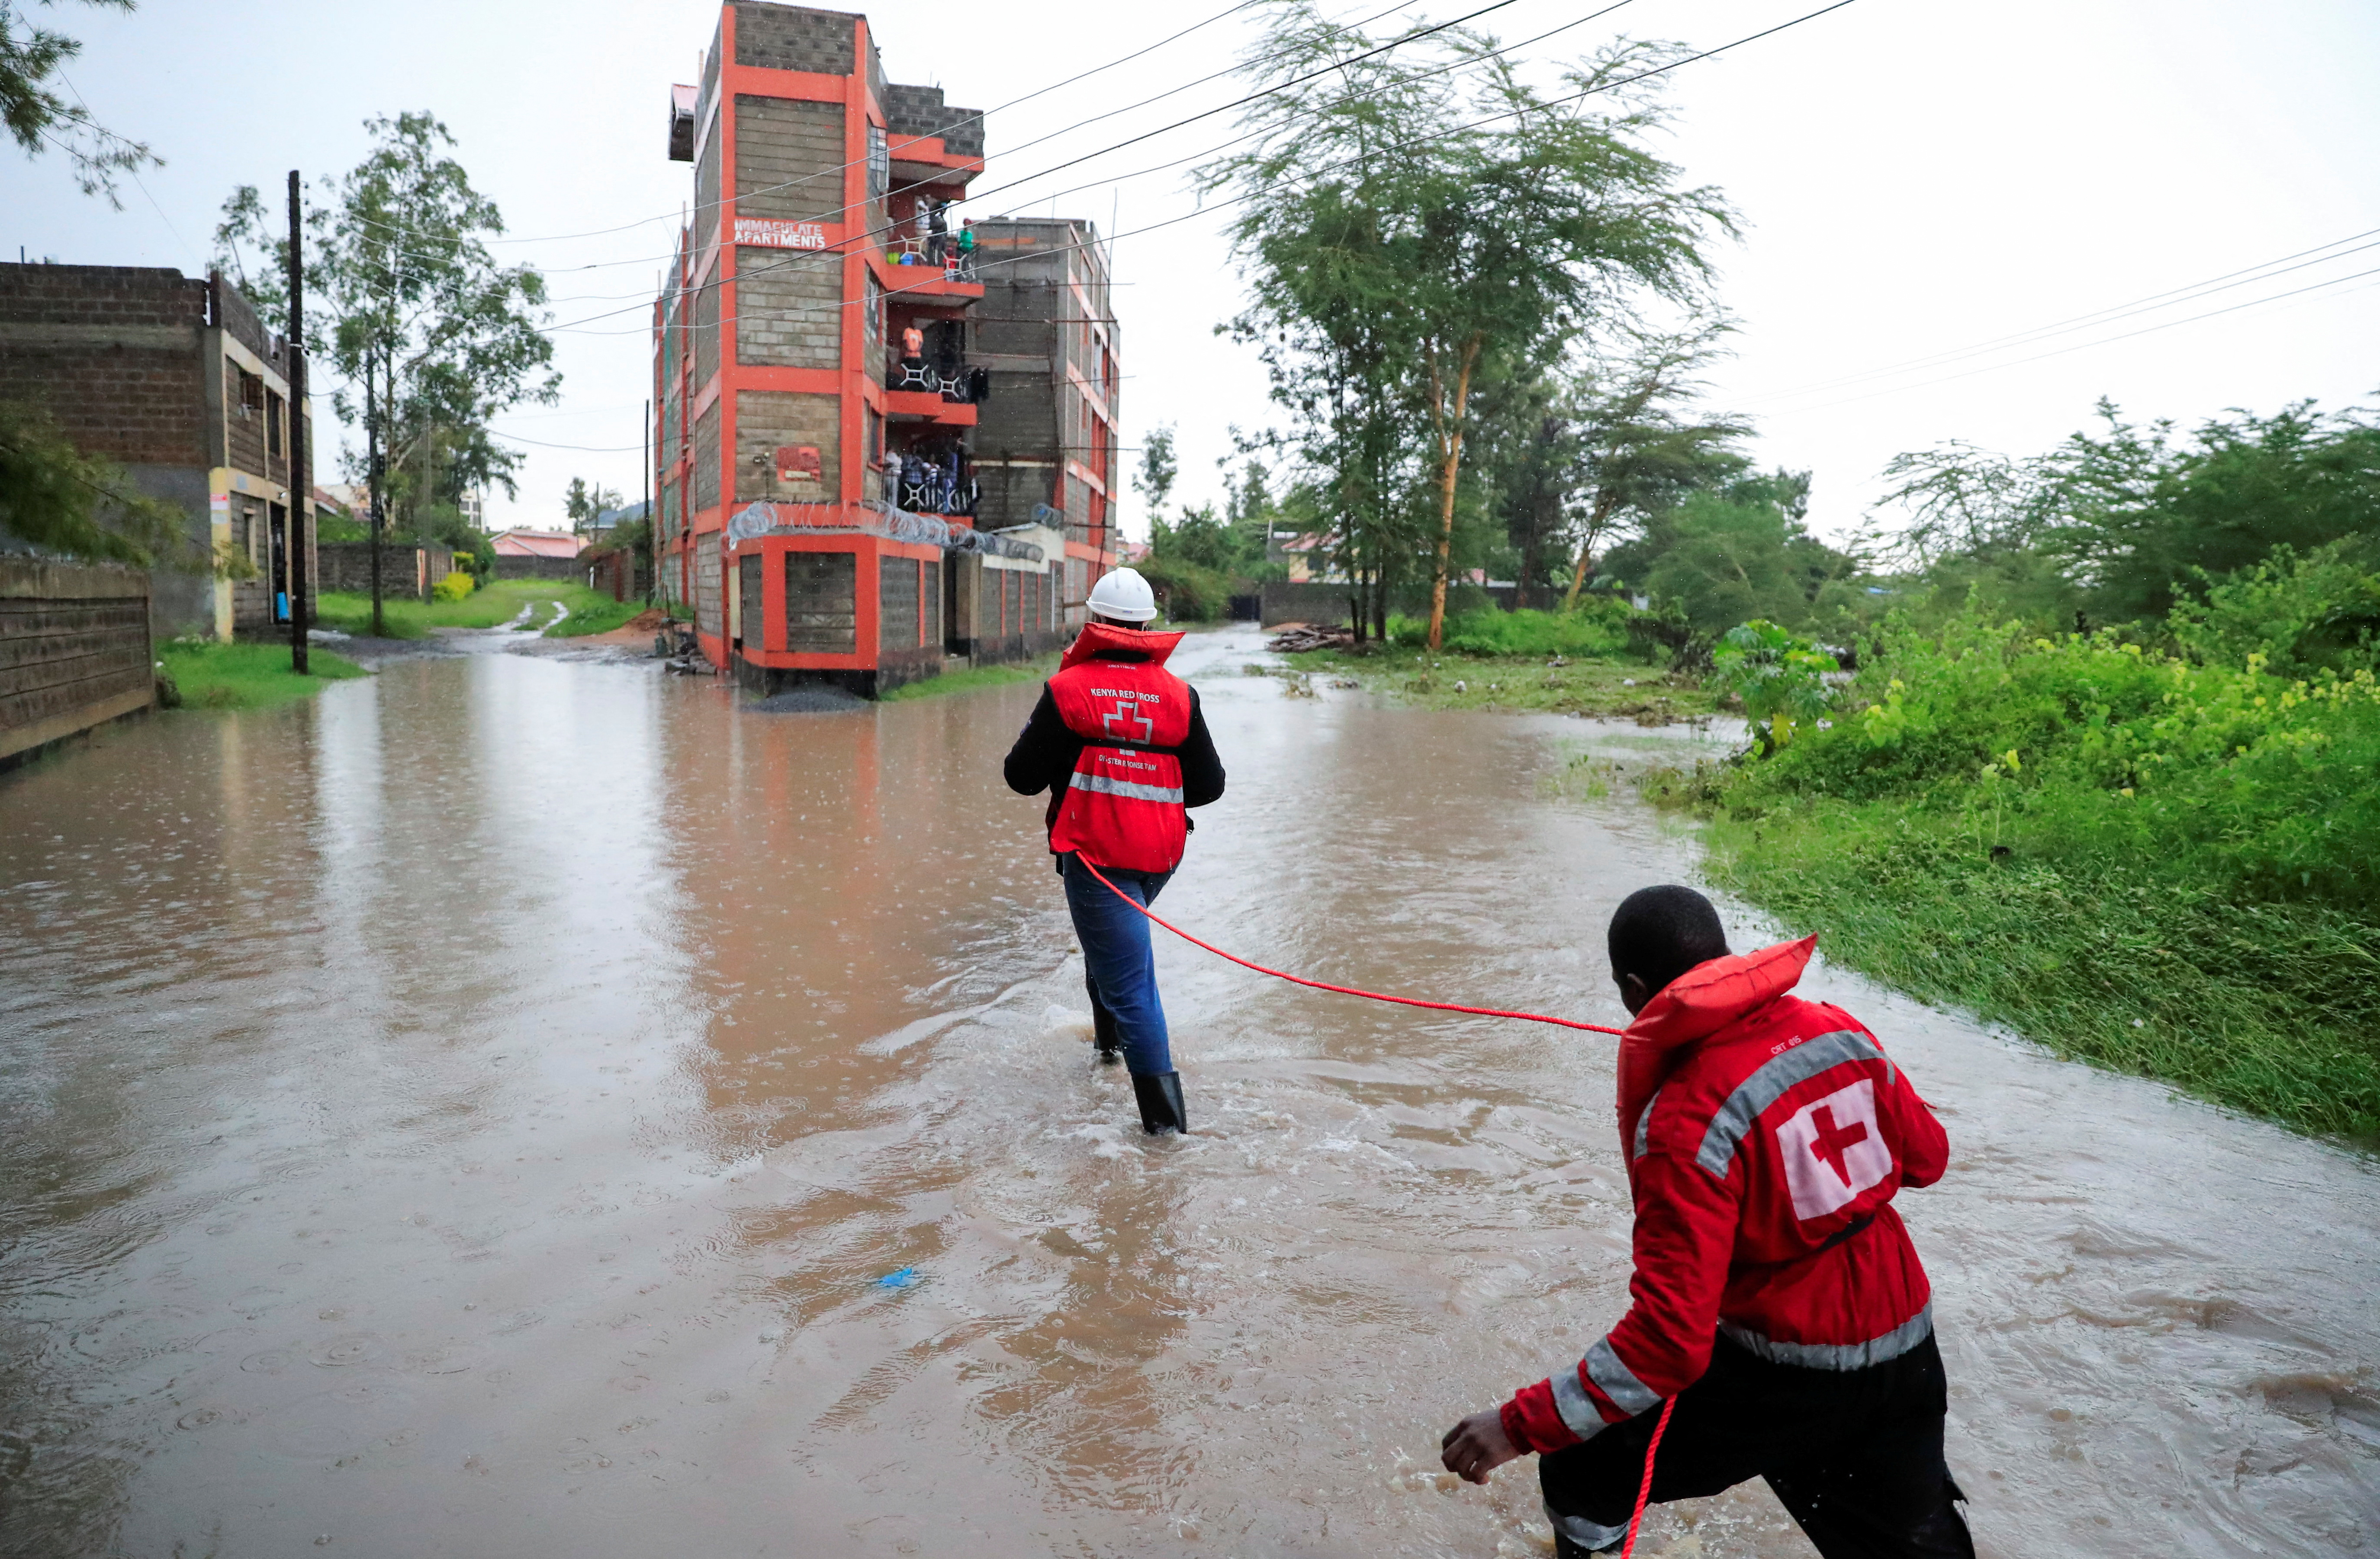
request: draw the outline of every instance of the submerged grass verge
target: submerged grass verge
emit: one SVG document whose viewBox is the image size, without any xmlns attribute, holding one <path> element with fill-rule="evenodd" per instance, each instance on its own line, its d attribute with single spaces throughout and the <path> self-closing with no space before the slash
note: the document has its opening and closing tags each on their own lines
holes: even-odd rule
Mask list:
<svg viewBox="0 0 2380 1559">
<path fill-rule="evenodd" d="M 1692 677 L 1677 677 L 1643 663 L 1612 659 L 1573 660 L 1560 656 L 1466 653 L 1452 650 L 1435 654 L 1419 648 L 1394 644 L 1370 647 L 1365 652 L 1319 650 L 1287 655 L 1285 668 L 1257 667 L 1259 675 L 1323 676 L 1389 697 L 1408 707 L 1631 718 L 1653 725 L 1714 713 L 1715 699 Z"/>
<path fill-rule="evenodd" d="M 290 670 L 290 651 L 286 645 L 261 643 L 170 642 L 161 647 L 158 657 L 175 684 L 184 709 L 218 711 L 259 709 L 314 695 L 328 683 L 369 675 L 361 665 L 317 646 L 309 651 L 310 676 L 300 676 Z"/>
</svg>

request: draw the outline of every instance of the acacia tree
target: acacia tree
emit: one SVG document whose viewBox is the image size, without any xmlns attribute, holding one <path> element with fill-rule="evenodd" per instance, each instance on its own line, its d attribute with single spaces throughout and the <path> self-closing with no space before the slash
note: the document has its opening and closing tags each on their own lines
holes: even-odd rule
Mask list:
<svg viewBox="0 0 2380 1559">
<path fill-rule="evenodd" d="M 1282 0 L 1242 75 L 1266 91 L 1243 116 L 1251 146 L 1199 170 L 1204 189 L 1231 190 L 1244 204 L 1232 230 L 1256 296 L 1234 329 L 1272 347 L 1277 396 L 1309 423 L 1308 452 L 1342 462 L 1339 476 L 1354 488 L 1347 419 L 1313 414 L 1326 396 L 1340 413 L 1349 391 L 1365 397 L 1358 424 L 1389 402 L 1402 404 L 1423 435 L 1435 512 L 1426 529 L 1432 648 L 1440 643 L 1473 388 L 1484 370 L 1519 378 L 1557 362 L 1576 337 L 1624 321 L 1647 296 L 1693 306 L 1708 276 L 1702 244 L 1734 228 L 1731 211 L 1714 189 L 1681 188 L 1678 169 L 1645 151 L 1644 140 L 1667 118 L 1652 79 L 1682 52 L 1671 44 L 1621 42 L 1582 62 L 1544 92 L 1519 79 L 1483 33 L 1433 29 L 1412 49 L 1388 47 L 1322 18 L 1309 0 Z M 1283 367 L 1314 369 L 1288 396 L 1280 394 Z M 1367 493 L 1377 515 L 1400 507 L 1387 493 Z"/>
<path fill-rule="evenodd" d="M 364 121 L 376 144 L 310 213 L 310 281 L 321 289 L 330 325 L 328 360 L 342 381 L 332 401 L 342 421 L 361 424 L 367 440 L 361 472 L 370 484 L 376 537 L 395 497 L 417 517 L 442 496 L 492 482 L 515 494 L 520 453 L 497 445 L 488 426 L 495 417 L 526 402 L 551 404 L 559 396 L 551 340 L 541 330 L 547 296 L 543 278 L 533 267 L 499 265 L 486 243 L 504 230 L 500 212 L 446 151 L 456 143 L 444 125 L 424 111 Z M 217 235 L 223 266 L 247 278 L 249 254 L 285 255 L 253 187 L 242 187 L 225 204 Z M 252 295 L 269 321 L 285 321 L 286 301 L 273 280 L 281 266 L 258 264 Z M 381 632 L 380 596 L 375 570 L 374 632 Z"/>
<path fill-rule="evenodd" d="M 65 153 L 82 193 L 99 196 L 121 210 L 115 181 L 117 174 L 136 175 L 140 167 L 164 165 L 146 144 L 134 141 L 101 126 L 79 100 L 71 104 L 48 86 L 53 77 L 64 83 L 64 65 L 80 53 L 80 40 L 32 23 L 16 0 L 0 0 L 0 123 L 30 158 L 50 146 Z M 91 6 L 128 13 L 135 9 L 135 0 L 85 0 Z"/>
<path fill-rule="evenodd" d="M 1735 445 L 1751 429 L 1736 418 L 1688 416 L 1689 406 L 1702 387 L 1698 373 L 1718 352 L 1718 342 L 1733 326 L 1716 319 L 1673 333 L 1628 332 L 1622 348 L 1597 365 L 1580 387 L 1580 489 L 1586 501 L 1578 518 L 1573 573 L 1562 606 L 1573 610 L 1597 550 L 1624 526 L 1638 525 L 1672 506 L 1689 493 L 1737 476 L 1749 464 Z"/>
</svg>

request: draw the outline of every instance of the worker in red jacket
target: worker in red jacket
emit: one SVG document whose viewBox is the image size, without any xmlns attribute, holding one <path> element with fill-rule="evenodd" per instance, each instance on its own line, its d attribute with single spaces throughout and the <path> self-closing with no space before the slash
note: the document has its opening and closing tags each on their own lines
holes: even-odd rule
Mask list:
<svg viewBox="0 0 2380 1559">
<path fill-rule="evenodd" d="M 1087 596 L 1087 618 L 1003 763 L 1004 780 L 1019 795 L 1051 791 L 1045 822 L 1085 963 L 1098 1054 L 1102 1061 L 1123 1060 L 1129 1070 L 1144 1129 L 1152 1135 L 1188 1130 L 1188 1116 L 1159 991 L 1146 907 L 1153 903 L 1183 859 L 1190 825 L 1185 810 L 1220 799 L 1226 781 L 1195 688 L 1164 666 L 1184 635 L 1149 629 L 1158 609 L 1151 588 L 1135 570 L 1123 566 L 1104 573 Z"/>
<path fill-rule="evenodd" d="M 1609 935 L 1613 977 L 1633 1020 L 1619 1046 L 1619 1119 L 1635 1210 L 1630 1309 L 1579 1361 L 1448 1431 L 1443 1464 L 1475 1483 L 1503 1462 L 1534 1451 L 1560 1556 L 1617 1551 L 1625 1535 L 1662 1403 L 1676 1404 L 1654 1460 L 1653 1502 L 1704 1497 L 1762 1476 L 1827 1559 L 1973 1555 L 1943 1451 L 1946 1386 L 1925 1271 L 1892 1200 L 1900 1188 L 1930 1186 L 1947 1168 L 1947 1137 L 1908 1078 L 1863 1026 L 1841 1009 L 1792 995 L 1815 938 L 1732 956 L 1715 908 L 1692 889 L 1667 885 L 1633 893 L 1617 910 Z"/>
</svg>

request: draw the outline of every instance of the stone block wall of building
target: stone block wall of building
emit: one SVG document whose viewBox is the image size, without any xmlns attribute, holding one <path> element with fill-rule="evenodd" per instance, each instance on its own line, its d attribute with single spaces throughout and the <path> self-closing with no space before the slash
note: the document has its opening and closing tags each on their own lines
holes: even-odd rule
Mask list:
<svg viewBox="0 0 2380 1559">
<path fill-rule="evenodd" d="M 736 501 L 829 501 L 840 493 L 840 397 L 832 395 L 746 390 L 737 398 Z M 777 481 L 775 456 L 780 445 L 814 445 L 820 454 L 822 481 L 812 491 L 808 484 L 792 485 Z"/>
<path fill-rule="evenodd" d="M 833 75 L 850 75 L 856 67 L 856 14 L 748 0 L 735 6 L 735 63 L 743 66 Z"/>
</svg>

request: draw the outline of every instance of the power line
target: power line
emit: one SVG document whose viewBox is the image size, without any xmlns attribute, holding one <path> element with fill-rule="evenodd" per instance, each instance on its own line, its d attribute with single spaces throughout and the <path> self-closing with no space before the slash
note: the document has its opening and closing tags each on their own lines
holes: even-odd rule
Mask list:
<svg viewBox="0 0 2380 1559">
<path fill-rule="evenodd" d="M 1887 395 L 1897 395 L 1980 374 L 2024 365 L 2192 323 L 2372 276 L 2380 275 L 2379 266 L 2174 321 L 2168 321 L 2122 334 L 2002 363 L 1989 365 L 1937 378 L 1775 413 L 1769 416 L 1790 416 L 1852 404 Z"/>
<path fill-rule="evenodd" d="M 1997 349 L 2022 345 L 2192 300 L 2380 247 L 2380 242 L 2358 244 L 2353 250 L 2339 247 L 2380 234 L 2375 228 L 2168 291 L 1982 342 L 1791 389 L 1769 392 L 1749 397 L 1751 403 L 1785 398 L 1888 376 L 1898 372 L 1961 360 Z M 2295 265 L 2286 263 L 2309 255 L 2320 256 Z"/>
<path fill-rule="evenodd" d="M 984 191 L 971 192 L 968 199 L 978 200 L 993 193 L 1002 193 L 1034 182 L 1051 174 L 1122 149 L 1141 140 L 1192 123 L 1231 107 L 1245 105 L 1269 96 L 1273 96 L 1319 76 L 1330 74 L 1358 62 L 1485 13 L 1513 0 L 1497 0 L 1497 4 L 1424 32 L 1406 35 L 1392 43 L 1336 63 L 1327 69 L 1309 73 L 1260 92 L 1249 94 L 1220 108 L 1179 121 L 1175 124 L 1110 146 L 1062 164 L 1030 174 Z M 1406 76 L 1402 84 L 1409 84 L 1504 55 L 1598 18 L 1633 2 L 1629 0 L 1616 0 L 1613 4 L 1525 40 Z M 741 273 L 735 279 L 800 266 L 823 263 L 830 259 L 838 261 L 856 247 L 895 231 L 902 224 L 896 221 L 889 221 L 881 226 L 842 239 L 832 248 L 813 255 L 803 255 L 757 267 L 752 272 Z M 1209 146 L 1182 157 L 1106 179 L 1097 179 L 1045 198 L 1055 199 L 1087 189 L 1117 184 L 1208 157 L 1267 132 L 1253 131 Z M 634 311 L 632 308 L 609 311 L 562 325 L 544 327 L 554 331 L 593 335 L 601 334 L 622 335 L 638 333 L 634 331 L 599 333 L 583 331 L 580 327 L 599 320 Z M 687 297 L 722 285 L 731 278 L 718 276 L 672 291 L 671 297 Z M 1300 117 L 1312 117 L 1351 100 L 1355 94 L 1352 91 L 1333 104 L 1326 104 Z M 1110 235 L 1108 241 L 1112 242 L 1123 235 Z M 1275 55 L 1263 57 L 1272 58 L 1286 51 L 1277 51 Z M 747 198 L 740 190 L 735 200 Z"/>
<path fill-rule="evenodd" d="M 1856 0 L 1835 0 L 1832 4 L 1753 34 L 1614 80 L 1603 82 L 1567 96 L 1498 113 L 1446 129 L 1418 136 L 1313 170 L 1309 177 L 1318 177 L 1390 153 L 1458 135 L 1512 118 L 1562 106 L 1709 59 L 1844 8 Z M 1154 232 L 1204 216 L 1252 198 L 1245 194 L 1231 197 L 1128 232 L 1109 236 L 1108 242 Z M 977 262 L 977 271 L 1098 247 L 1099 240 L 1086 240 L 1021 256 Z M 681 324 L 676 327 L 690 330 L 721 328 L 744 317 L 741 313 L 706 324 Z M 717 281 L 701 283 L 669 297 L 686 297 L 721 284 Z M 924 288 L 922 281 L 917 286 L 885 288 L 884 298 Z M 779 317 L 795 312 L 789 310 L 755 311 L 755 318 Z M 751 274 L 782 269 L 799 262 L 787 262 Z M 846 299 L 839 307 L 859 307 L 865 299 Z M 583 334 L 641 334 L 636 330 L 607 333 L 579 332 Z"/>
<path fill-rule="evenodd" d="M 1239 2 L 1180 31 L 1132 54 L 1050 85 L 1039 89 L 990 109 L 984 110 L 943 128 L 947 130 L 969 123 L 979 124 L 992 114 L 1002 112 L 1143 56 L 1218 21 L 1248 8 L 1261 0 L 1239 0 Z M 667 220 L 686 220 L 683 211 L 678 213 L 662 213 L 604 229 L 591 230 L 576 234 L 554 235 L 528 238 L 494 239 L 490 241 L 509 244 L 557 241 L 569 241 L 590 237 L 605 236 Z M 1077 121 L 1041 139 L 1046 140 L 1120 113 L 1147 105 L 1231 72 L 1227 70 L 1209 75 L 1126 105 L 1123 108 Z M 739 200 L 796 187 L 846 172 L 853 167 L 862 165 L 866 160 L 864 156 L 788 181 L 747 191 L 739 191 L 735 199 Z M 731 202 L 723 201 L 702 203 L 695 208 L 694 215 L 698 216 L 704 212 Z M 1397 6 L 1377 13 L 1354 25 L 1364 26 L 1402 6 Z M 626 261 L 600 262 L 608 265 L 647 262 L 650 258 L 671 258 L 667 256 L 655 257 L 639 257 Z M 917 188 L 930 180 L 905 186 L 899 193 Z M 372 225 L 385 227 L 393 225 L 366 218 Z M 1009 151 L 1021 151 L 1026 147 L 1017 147 Z M 1026 147 L 1040 142 L 1026 142 Z M 1278 57 L 1269 55 L 1266 58 Z M 1512 0 L 1501 0 L 1502 4 Z M 888 190 L 886 195 L 895 192 Z"/>
</svg>

